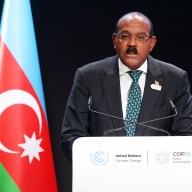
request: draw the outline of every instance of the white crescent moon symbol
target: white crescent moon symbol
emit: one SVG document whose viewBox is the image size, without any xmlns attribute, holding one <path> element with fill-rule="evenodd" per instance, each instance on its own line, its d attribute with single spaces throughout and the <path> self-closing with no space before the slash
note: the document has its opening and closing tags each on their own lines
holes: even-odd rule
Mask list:
<svg viewBox="0 0 192 192">
<path fill-rule="evenodd" d="M 1 150 L 8 153 L 20 153 L 18 152 L 14 151 L 7 148 L 1 143 L 3 142 L 0 142 L 0 150 Z"/>
<path fill-rule="evenodd" d="M 2 114 L 4 110 L 11 106 L 15 104 L 23 104 L 28 106 L 32 108 L 35 112 L 38 118 L 39 122 L 39 134 L 41 133 L 42 129 L 42 121 L 41 112 L 39 106 L 37 102 L 33 96 L 27 92 L 22 90 L 10 90 L 5 92 L 4 91 L 1 95 L 0 93 L 0 115 Z M 1 150 L 8 153 L 19 153 L 15 151 L 13 151 L 7 148 L 3 145 L 1 141 L 0 142 L 0 150 Z"/>
</svg>

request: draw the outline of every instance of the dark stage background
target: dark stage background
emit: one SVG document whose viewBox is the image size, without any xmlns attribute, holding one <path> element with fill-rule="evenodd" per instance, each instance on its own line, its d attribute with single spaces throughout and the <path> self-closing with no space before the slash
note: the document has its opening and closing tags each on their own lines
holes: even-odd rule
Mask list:
<svg viewBox="0 0 192 192">
<path fill-rule="evenodd" d="M 60 143 L 60 135 L 62 120 L 67 100 L 72 84 L 75 71 L 77 68 L 87 63 L 107 57 L 115 54 L 113 47 L 111 38 L 117 19 L 124 14 L 131 11 L 139 11 L 147 15 L 153 21 L 156 36 L 158 40 L 156 46 L 151 55 L 161 60 L 172 63 L 188 72 L 190 81 L 192 84 L 192 73 L 190 69 L 191 60 L 190 59 L 192 54 L 190 46 L 191 38 L 191 7 L 184 1 L 174 2 L 132 0 L 122 1 L 124 0 L 110 1 L 88 1 L 44 0 L 31 0 L 32 10 L 41 70 L 50 132 L 59 192 L 71 192 L 72 188 L 72 169 L 71 165 L 62 153 Z M 3 0 L 0 0 L 0 11 L 2 10 Z"/>
</svg>

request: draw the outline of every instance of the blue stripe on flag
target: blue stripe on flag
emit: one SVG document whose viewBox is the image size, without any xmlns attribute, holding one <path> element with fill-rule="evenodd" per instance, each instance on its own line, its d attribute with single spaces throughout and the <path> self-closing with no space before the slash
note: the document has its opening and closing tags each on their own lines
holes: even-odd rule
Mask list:
<svg viewBox="0 0 192 192">
<path fill-rule="evenodd" d="M 40 101 L 44 111 L 46 116 L 46 111 L 45 106 L 42 84 L 40 71 L 39 64 L 36 41 L 35 36 L 31 11 L 30 2 L 29 0 L 5 0 L 1 21 L 1 27 L 0 34 L 3 40 L 21 67 L 31 83 Z"/>
</svg>

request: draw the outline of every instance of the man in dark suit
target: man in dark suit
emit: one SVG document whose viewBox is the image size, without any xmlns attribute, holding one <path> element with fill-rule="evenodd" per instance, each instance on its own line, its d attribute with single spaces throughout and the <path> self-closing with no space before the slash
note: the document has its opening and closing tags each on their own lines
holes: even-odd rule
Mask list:
<svg viewBox="0 0 192 192">
<path fill-rule="evenodd" d="M 144 15 L 138 12 L 132 12 L 121 17 L 117 23 L 116 30 L 112 37 L 114 47 L 117 53 L 117 56 L 110 57 L 84 66 L 78 69 L 76 73 L 73 86 L 67 104 L 62 127 L 61 138 L 62 147 L 65 154 L 71 159 L 72 145 L 73 141 L 78 137 L 97 136 L 102 136 L 109 131 L 114 136 L 128 136 L 126 131 L 123 119 L 125 119 L 127 110 L 126 107 L 128 103 L 127 98 L 131 86 L 132 80 L 127 71 L 141 70 L 142 73 L 138 81 L 141 91 L 141 105 L 137 121 L 144 125 L 137 124 L 134 132 L 134 136 L 182 135 L 192 135 L 192 97 L 190 91 L 190 87 L 187 75 L 185 71 L 171 64 L 160 61 L 153 58 L 149 55 L 156 43 L 156 38 L 153 33 L 153 26 L 150 20 Z M 105 116 L 89 110 L 88 101 L 91 95 L 92 101 L 91 109 L 103 113 L 109 114 L 120 119 Z M 177 115 L 169 102 L 170 99 L 177 108 Z M 168 118 L 159 119 L 159 118 L 169 116 Z M 154 119 L 160 120 L 150 121 Z"/>
</svg>

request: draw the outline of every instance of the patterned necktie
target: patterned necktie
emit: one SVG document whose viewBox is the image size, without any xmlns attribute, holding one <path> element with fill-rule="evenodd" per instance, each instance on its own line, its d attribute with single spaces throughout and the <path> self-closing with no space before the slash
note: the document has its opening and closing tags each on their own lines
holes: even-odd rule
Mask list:
<svg viewBox="0 0 192 192">
<path fill-rule="evenodd" d="M 132 123 L 130 123 L 127 121 L 133 122 L 137 122 L 138 117 L 140 109 L 141 103 L 141 91 L 140 87 L 138 83 L 138 80 L 140 76 L 142 73 L 142 71 L 136 70 L 132 71 L 130 71 L 128 72 L 131 77 L 133 81 L 130 88 L 128 95 L 127 107 L 126 112 L 126 117 L 125 128 L 127 132 L 127 136 L 134 136 L 136 125 Z"/>
</svg>

